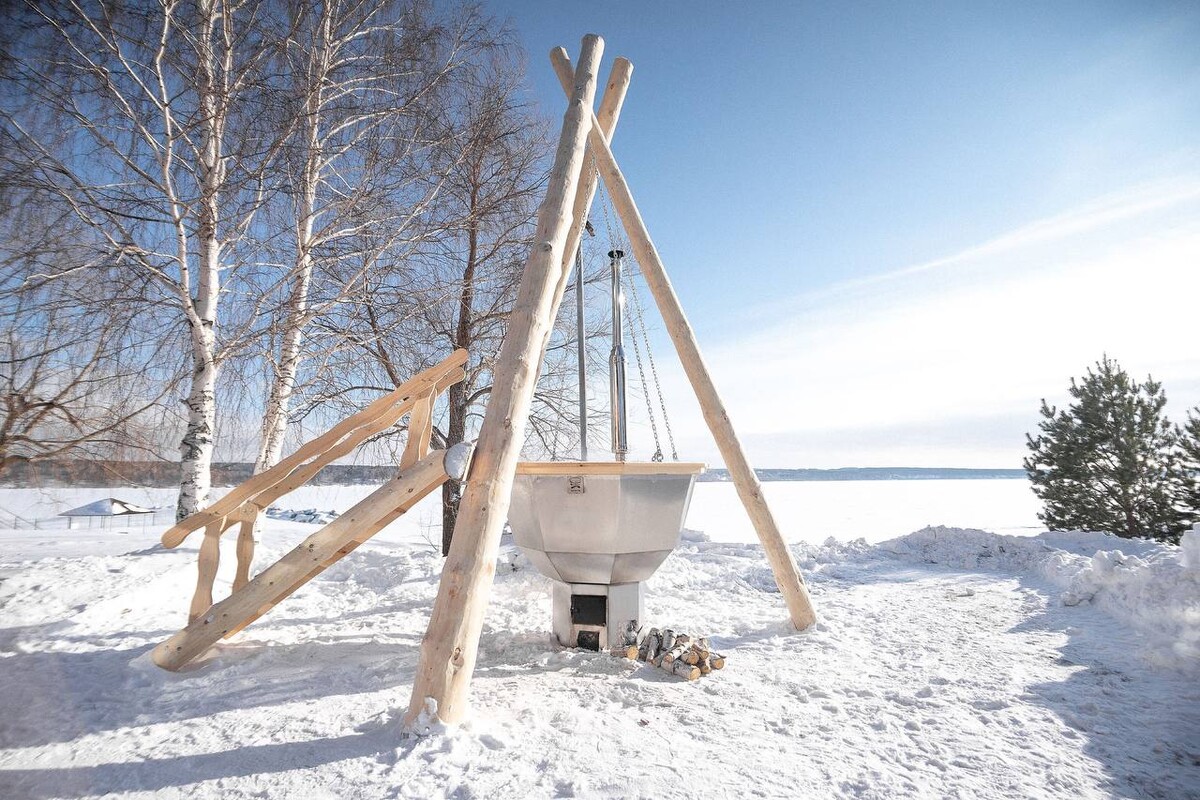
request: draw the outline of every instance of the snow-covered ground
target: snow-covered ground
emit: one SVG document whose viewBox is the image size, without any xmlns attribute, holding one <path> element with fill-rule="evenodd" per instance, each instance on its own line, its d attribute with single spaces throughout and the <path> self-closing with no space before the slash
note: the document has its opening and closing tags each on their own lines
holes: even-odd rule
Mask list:
<svg viewBox="0 0 1200 800">
<path fill-rule="evenodd" d="M 1184 549 L 1084 533 L 1011 536 L 960 528 L 926 528 L 901 536 L 847 537 L 830 511 L 827 528 L 843 536 L 819 544 L 811 503 L 782 483 L 767 487 L 787 530 L 802 531 L 792 547 L 808 578 L 822 621 L 805 634 L 792 633 L 760 549 L 732 530 L 738 507 L 730 486 L 701 485 L 686 539 L 650 582 L 647 622 L 709 635 L 729 659 L 725 670 L 690 684 L 647 666 L 556 647 L 549 636 L 549 584 L 507 545 L 502 554 L 472 689 L 474 713 L 469 724 L 424 738 L 400 738 L 396 719 L 408 700 L 418 645 L 437 584 L 440 559 L 424 541 L 437 517 L 433 506 L 346 558 L 200 664 L 175 675 L 152 666 L 147 651 L 182 624 L 195 577 L 195 541 L 172 553 L 153 547 L 158 529 L 0 531 L 0 798 L 183 796 L 325 798 L 374 797 L 666 797 L 1071 797 L 1200 798 L 1200 534 Z M 97 499 L 97 490 L 54 491 L 37 498 L 0 491 L 0 509 L 31 514 Z M 316 529 L 313 525 L 271 519 L 259 548 L 259 565 L 275 559 Z M 885 529 L 915 513 L 897 489 L 892 510 L 859 487 L 869 512 Z M 288 498 L 295 508 L 342 509 L 368 489 L 349 486 L 335 499 L 324 493 Z M 229 590 L 231 552 L 223 565 L 218 593 Z M 161 505 L 133 490 L 120 498 Z M 964 524 L 965 520 L 926 518 L 920 523 Z"/>
</svg>

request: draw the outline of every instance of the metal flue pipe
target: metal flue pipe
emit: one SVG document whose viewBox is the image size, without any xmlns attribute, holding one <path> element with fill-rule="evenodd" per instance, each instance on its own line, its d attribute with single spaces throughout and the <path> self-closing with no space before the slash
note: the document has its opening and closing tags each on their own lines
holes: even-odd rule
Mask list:
<svg viewBox="0 0 1200 800">
<path fill-rule="evenodd" d="M 620 250 L 613 250 L 608 253 L 610 259 L 612 304 L 612 345 L 609 362 L 610 368 L 610 401 L 612 424 L 612 450 L 617 461 L 625 461 L 628 451 L 627 432 L 625 357 L 623 349 L 623 310 L 624 298 L 621 283 L 621 274 L 624 256 L 624 252 Z"/>
<path fill-rule="evenodd" d="M 575 278 L 577 329 L 578 408 L 579 412 L 580 461 L 588 461 L 587 438 L 587 388 L 585 334 L 584 281 L 582 263 L 581 242 L 575 253 Z"/>
</svg>

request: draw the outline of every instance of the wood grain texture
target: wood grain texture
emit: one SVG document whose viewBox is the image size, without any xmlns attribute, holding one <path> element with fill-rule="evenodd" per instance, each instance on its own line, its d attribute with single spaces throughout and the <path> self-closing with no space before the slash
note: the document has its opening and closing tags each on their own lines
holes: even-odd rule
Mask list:
<svg viewBox="0 0 1200 800">
<path fill-rule="evenodd" d="M 400 462 L 401 469 L 411 465 L 428 453 L 432 434 L 432 420 L 433 402 L 436 396 L 436 392 L 432 391 L 423 398 L 417 401 L 411 412 L 408 427 L 408 436 Z"/>
<path fill-rule="evenodd" d="M 575 253 L 581 244 L 584 230 L 599 182 L 590 145 L 585 148 L 583 169 L 579 179 L 572 207 L 572 221 L 563 255 L 562 272 L 550 314 L 551 320 L 556 319 L 567 286 L 570 282 Z M 618 57 L 614 61 L 596 117 L 606 140 L 611 141 L 625 100 L 634 66 L 626 59 Z M 561 46 L 552 52 L 569 62 L 569 56 Z M 573 89 L 573 77 L 564 84 L 564 91 L 570 96 Z M 602 248 L 607 251 L 609 244 Z"/>
<path fill-rule="evenodd" d="M 214 584 L 220 558 L 220 538 L 229 527 L 241 523 L 236 552 L 237 567 L 232 590 L 238 590 L 249 582 L 254 549 L 254 533 L 261 511 L 281 497 L 308 482 L 326 465 L 349 453 L 367 439 L 389 428 L 411 410 L 410 435 L 400 467 L 409 466 L 428 453 L 432 427 L 432 404 L 435 397 L 466 376 L 461 364 L 466 358 L 466 350 L 458 350 L 438 365 L 421 373 L 389 394 L 392 404 L 372 403 L 367 409 L 348 418 L 323 435 L 299 448 L 295 454 L 274 467 L 250 478 L 208 509 L 178 523 L 162 536 L 166 547 L 178 546 L 198 523 L 205 520 L 205 535 L 200 547 L 197 584 L 189 609 L 189 621 L 194 620 L 212 605 Z M 324 449 L 317 450 L 312 445 L 324 441 Z"/>
<path fill-rule="evenodd" d="M 515 473 L 530 475 L 697 475 L 705 472 L 706 464 L 699 462 L 562 462 L 519 462 Z"/>
<path fill-rule="evenodd" d="M 170 549 L 179 546 L 191 532 L 207 527 L 215 520 L 231 517 L 248 499 L 275 499 L 290 490 L 281 486 L 294 488 L 312 477 L 323 466 L 339 456 L 327 457 L 332 453 L 345 454 L 374 431 L 385 429 L 387 424 L 376 430 L 371 423 L 378 425 L 381 417 L 394 417 L 391 424 L 409 410 L 432 386 L 445 388 L 462 379 L 462 369 L 467 359 L 467 351 L 459 349 L 437 365 L 421 372 L 392 391 L 374 401 L 361 411 L 340 422 L 324 434 L 308 442 L 274 466 L 242 483 L 206 509 L 182 520 L 163 534 L 162 543 Z M 265 508 L 270 502 L 259 504 Z M 229 519 L 225 527 L 234 523 Z M 354 443 L 346 448 L 348 440 Z"/>
</svg>

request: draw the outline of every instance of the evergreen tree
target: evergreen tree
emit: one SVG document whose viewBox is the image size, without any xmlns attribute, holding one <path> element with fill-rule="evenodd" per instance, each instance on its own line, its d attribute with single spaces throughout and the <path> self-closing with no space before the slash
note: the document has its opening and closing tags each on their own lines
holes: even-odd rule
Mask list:
<svg viewBox="0 0 1200 800">
<path fill-rule="evenodd" d="M 1177 429 L 1162 415 L 1166 400 L 1161 385 L 1148 377 L 1145 383 L 1137 383 L 1114 361 L 1105 356 L 1080 382 L 1072 378 L 1070 392 L 1074 402 L 1061 411 L 1042 400 L 1040 435 L 1026 437 L 1032 454 L 1023 461 L 1035 493 L 1044 503 L 1039 519 L 1051 529 L 1101 530 L 1128 538 L 1145 536 L 1175 542 L 1186 525 L 1187 516 L 1179 504 L 1185 484 Z"/>
<path fill-rule="evenodd" d="M 1180 505 L 1189 523 L 1200 522 L 1200 405 L 1188 412 L 1188 419 L 1178 433 L 1180 455 L 1183 477 L 1183 483 L 1180 494 Z"/>
</svg>

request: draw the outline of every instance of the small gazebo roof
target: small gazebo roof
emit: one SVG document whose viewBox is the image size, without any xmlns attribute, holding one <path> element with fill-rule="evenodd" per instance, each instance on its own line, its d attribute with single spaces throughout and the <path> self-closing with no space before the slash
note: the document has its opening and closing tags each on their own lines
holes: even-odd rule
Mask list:
<svg viewBox="0 0 1200 800">
<path fill-rule="evenodd" d="M 152 509 L 145 508 L 129 502 L 109 497 L 60 513 L 59 516 L 74 517 L 104 517 L 128 515 L 152 513 Z"/>
</svg>

